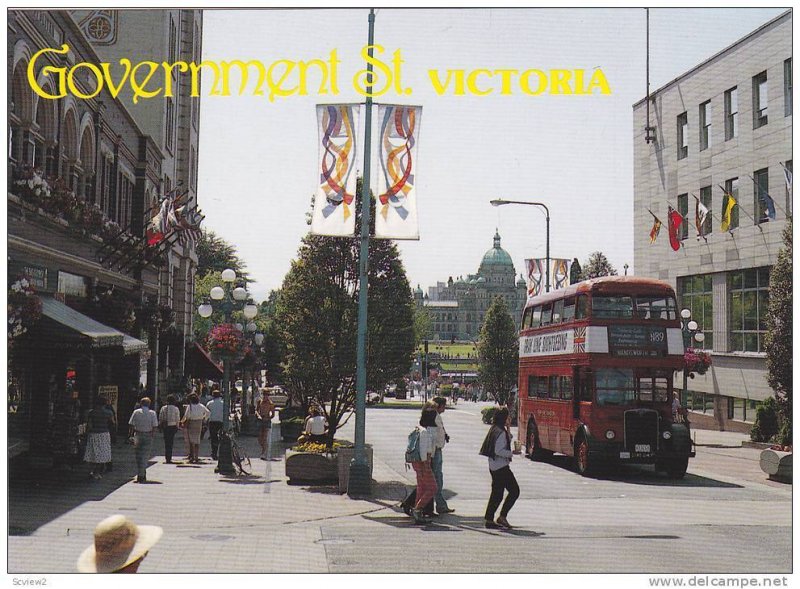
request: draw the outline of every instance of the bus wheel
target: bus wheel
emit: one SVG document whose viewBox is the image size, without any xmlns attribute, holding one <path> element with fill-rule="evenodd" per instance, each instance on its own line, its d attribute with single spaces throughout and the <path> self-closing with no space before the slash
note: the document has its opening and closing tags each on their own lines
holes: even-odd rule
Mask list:
<svg viewBox="0 0 800 589">
<path fill-rule="evenodd" d="M 552 452 L 543 449 L 536 433 L 535 426 L 529 425 L 528 430 L 528 438 L 526 446 L 529 460 L 543 460 L 552 455 Z"/>
<path fill-rule="evenodd" d="M 666 464 L 666 468 L 667 476 L 672 479 L 681 479 L 685 476 L 688 466 L 688 455 L 687 457 L 679 458 L 672 460 Z"/>
<path fill-rule="evenodd" d="M 591 472 L 592 469 L 590 465 L 589 456 L 589 446 L 585 437 L 581 437 L 575 449 L 575 461 L 577 472 L 583 476 L 588 476 Z"/>
</svg>

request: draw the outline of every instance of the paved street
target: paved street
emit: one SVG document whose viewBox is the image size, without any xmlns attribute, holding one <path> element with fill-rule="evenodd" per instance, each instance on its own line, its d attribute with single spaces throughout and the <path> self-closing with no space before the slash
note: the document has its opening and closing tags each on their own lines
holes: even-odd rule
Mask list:
<svg viewBox="0 0 800 589">
<path fill-rule="evenodd" d="M 116 446 L 115 471 L 100 481 L 84 480 L 84 470 L 37 482 L 19 483 L 11 472 L 10 494 L 9 572 L 73 572 L 78 554 L 92 542 L 93 524 L 111 513 L 125 513 L 138 523 L 164 526 L 164 537 L 143 563 L 139 572 L 486 572 L 500 562 L 505 572 L 551 572 L 730 573 L 787 572 L 791 570 L 791 485 L 767 481 L 758 467 L 758 450 L 740 447 L 743 435 L 697 430 L 698 457 L 690 462 L 689 473 L 683 481 L 671 481 L 647 467 L 634 467 L 596 479 L 580 478 L 562 456 L 543 464 L 516 457 L 512 465 L 523 492 L 508 520 L 519 528 L 509 532 L 485 530 L 482 521 L 490 480 L 485 460 L 476 453 L 487 428 L 479 419 L 481 404 L 463 402 L 443 416 L 452 440 L 445 453 L 445 489 L 455 513 L 418 528 L 396 507 L 414 476 L 402 462 L 406 435 L 418 418 L 418 411 L 399 409 L 367 409 L 367 439 L 375 447 L 375 495 L 369 500 L 351 500 L 331 487 L 289 486 L 284 479 L 282 443 L 275 441 L 273 462 L 254 461 L 254 476 L 237 479 L 219 478 L 210 461 L 198 466 L 163 464 L 163 456 L 156 456 L 147 474 L 154 484 L 132 485 L 133 461 L 130 446 Z M 243 437 L 243 443 L 256 455 L 256 439 Z M 339 437 L 352 438 L 352 420 Z M 163 447 L 158 439 L 155 446 L 159 455 Z M 207 439 L 200 450 L 208 455 Z"/>
</svg>

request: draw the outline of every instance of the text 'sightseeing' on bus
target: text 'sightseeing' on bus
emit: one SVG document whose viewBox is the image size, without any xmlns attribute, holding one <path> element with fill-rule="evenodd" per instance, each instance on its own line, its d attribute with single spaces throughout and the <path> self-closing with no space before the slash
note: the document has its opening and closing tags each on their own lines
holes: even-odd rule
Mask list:
<svg viewBox="0 0 800 589">
<path fill-rule="evenodd" d="M 683 369 L 684 346 L 674 291 L 666 282 L 634 277 L 604 277 L 576 284 L 529 299 L 525 308 L 520 335 L 519 410 L 520 438 L 525 441 L 527 453 L 533 460 L 556 451 L 574 457 L 579 473 L 588 474 L 600 463 L 648 463 L 676 478 L 684 477 L 692 450 L 687 422 L 672 414 L 674 372 Z"/>
</svg>

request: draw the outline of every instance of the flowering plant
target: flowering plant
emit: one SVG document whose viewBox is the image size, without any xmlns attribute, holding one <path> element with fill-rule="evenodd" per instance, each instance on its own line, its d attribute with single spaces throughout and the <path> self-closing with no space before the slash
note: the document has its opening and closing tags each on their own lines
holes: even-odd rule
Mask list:
<svg viewBox="0 0 800 589">
<path fill-rule="evenodd" d="M 687 348 L 684 355 L 685 370 L 701 375 L 705 374 L 712 363 L 710 354 L 706 352 L 691 348 Z"/>
<path fill-rule="evenodd" d="M 51 194 L 50 187 L 41 170 L 26 166 L 21 169 L 16 175 L 14 183 L 15 189 L 22 196 L 35 201 L 37 206 L 41 200 L 49 198 Z"/>
<path fill-rule="evenodd" d="M 40 318 L 42 305 L 27 277 L 19 277 L 8 289 L 7 307 L 8 319 L 8 342 L 10 346 L 13 340 L 26 332 L 28 328 Z"/>
<path fill-rule="evenodd" d="M 228 323 L 214 326 L 210 331 L 208 337 L 208 349 L 215 357 L 224 357 L 235 358 L 241 355 L 244 349 L 244 340 L 242 332 L 233 325 Z"/>
</svg>

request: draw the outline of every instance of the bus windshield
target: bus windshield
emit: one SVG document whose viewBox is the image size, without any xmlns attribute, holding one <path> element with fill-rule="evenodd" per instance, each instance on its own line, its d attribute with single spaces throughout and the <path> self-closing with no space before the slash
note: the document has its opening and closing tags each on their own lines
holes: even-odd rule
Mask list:
<svg viewBox="0 0 800 589">
<path fill-rule="evenodd" d="M 596 394 L 597 404 L 601 406 L 620 405 L 627 405 L 632 403 L 635 399 L 634 376 L 632 369 L 601 368 L 596 370 Z"/>
</svg>

